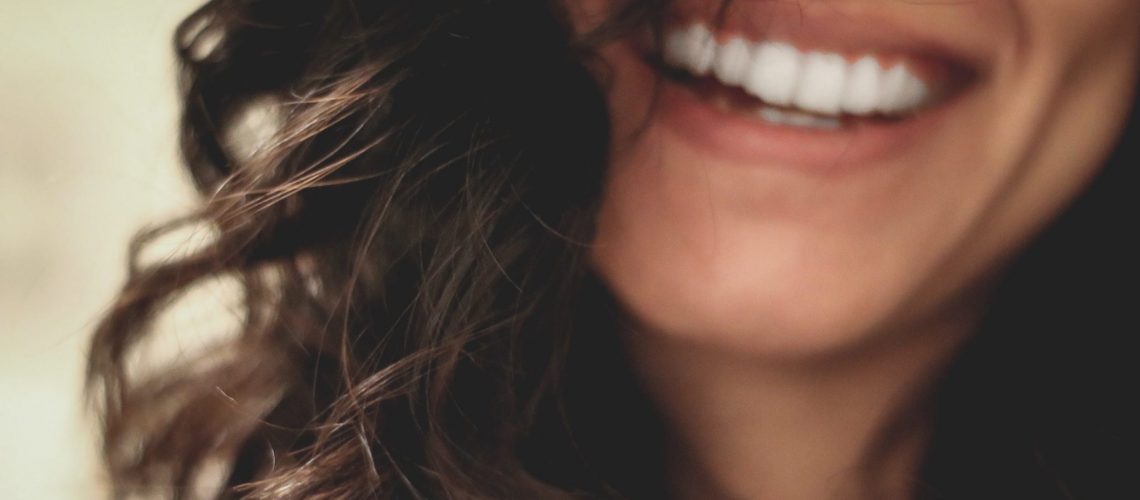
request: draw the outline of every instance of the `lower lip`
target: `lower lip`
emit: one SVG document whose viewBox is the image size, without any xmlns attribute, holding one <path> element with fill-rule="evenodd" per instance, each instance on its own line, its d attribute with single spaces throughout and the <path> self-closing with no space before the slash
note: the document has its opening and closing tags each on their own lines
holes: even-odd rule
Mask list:
<svg viewBox="0 0 1140 500">
<path fill-rule="evenodd" d="M 655 118 L 663 127 L 711 156 L 744 165 L 765 168 L 788 168 L 821 175 L 838 175 L 867 170 L 907 156 L 923 137 L 934 134 L 942 118 L 952 103 L 946 102 L 906 119 L 897 121 L 857 121 L 838 129 L 823 130 L 774 124 L 727 110 L 719 109 L 685 85 L 661 77 Z"/>
</svg>

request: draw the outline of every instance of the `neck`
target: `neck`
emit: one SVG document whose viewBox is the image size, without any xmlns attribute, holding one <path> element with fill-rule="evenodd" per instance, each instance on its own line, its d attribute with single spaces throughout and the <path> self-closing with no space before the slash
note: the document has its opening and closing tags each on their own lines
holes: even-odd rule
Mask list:
<svg viewBox="0 0 1140 500">
<path fill-rule="evenodd" d="M 635 367 L 673 434 L 670 478 L 678 499 L 752 499 L 911 498 L 915 476 L 924 450 L 928 424 L 918 413 L 903 418 L 903 412 L 912 408 L 933 378 L 937 376 L 974 325 L 974 321 L 958 320 L 903 335 L 886 336 L 874 345 L 825 360 L 765 360 L 648 332 L 631 334 L 627 340 Z"/>
</svg>

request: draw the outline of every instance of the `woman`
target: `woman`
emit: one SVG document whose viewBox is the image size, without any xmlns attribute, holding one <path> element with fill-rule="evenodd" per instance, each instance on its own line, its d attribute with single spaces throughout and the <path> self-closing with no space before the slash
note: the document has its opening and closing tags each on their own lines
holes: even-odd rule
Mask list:
<svg viewBox="0 0 1140 500">
<path fill-rule="evenodd" d="M 212 0 L 183 24 L 176 39 L 184 67 L 184 157 L 205 200 L 197 219 L 217 235 L 179 259 L 138 263 L 94 340 L 88 380 L 105 416 L 106 459 L 119 494 L 272 498 L 1130 498 L 1136 496 L 1130 338 L 1138 329 L 1119 286 L 1136 283 L 1125 230 L 1135 212 L 1135 168 L 1127 162 L 1140 52 L 1140 4 L 1130 1 L 1011 0 L 975 2 L 501 0 L 289 1 Z M 183 291 L 216 280 L 235 280 L 245 293 L 238 334 L 197 355 L 130 372 L 157 318 Z M 274 117 L 253 132 L 247 124 L 258 115 Z M 170 228 L 142 235 L 137 251 Z"/>
</svg>

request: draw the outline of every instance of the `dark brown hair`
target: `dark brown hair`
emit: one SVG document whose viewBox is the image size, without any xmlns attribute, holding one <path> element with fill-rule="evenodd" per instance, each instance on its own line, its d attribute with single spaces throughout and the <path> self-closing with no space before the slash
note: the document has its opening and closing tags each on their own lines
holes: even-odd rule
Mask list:
<svg viewBox="0 0 1140 500">
<path fill-rule="evenodd" d="M 139 235 L 128 280 L 93 339 L 88 388 L 104 420 L 104 455 L 117 496 L 296 498 L 663 498 L 663 429 L 626 368 L 617 340 L 618 317 L 611 299 L 582 262 L 607 158 L 608 121 L 598 85 L 585 68 L 595 42 L 653 22 L 663 2 L 631 2 L 597 32 L 573 38 L 556 3 L 539 0 L 212 0 L 188 18 L 176 33 L 184 102 L 182 147 L 187 166 L 203 199 L 200 213 Z M 1136 169 L 1124 162 L 1137 134 L 1134 123 L 1120 153 L 1085 197 L 1012 267 L 985 326 L 922 407 L 934 415 L 937 431 L 921 480 L 923 494 L 939 498 L 1117 498 L 1135 464 L 1133 428 L 1123 405 L 1136 374 L 1126 340 L 1140 330 L 1130 310 L 1136 296 L 1098 292 L 1113 284 L 1136 285 L 1120 226 L 1135 214 Z M 148 369 L 136 368 L 160 316 L 188 291 L 217 279 L 237 284 L 242 294 L 239 331 L 203 350 Z M 211 233 L 207 242 L 175 258 L 143 260 L 146 245 L 188 224 Z M 267 116 L 272 133 L 251 150 L 244 123 L 256 112 Z"/>
</svg>

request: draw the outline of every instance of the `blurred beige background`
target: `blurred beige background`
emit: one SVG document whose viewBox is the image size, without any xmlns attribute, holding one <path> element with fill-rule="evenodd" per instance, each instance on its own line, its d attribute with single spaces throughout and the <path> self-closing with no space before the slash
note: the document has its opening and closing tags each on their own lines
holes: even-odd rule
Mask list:
<svg viewBox="0 0 1140 500">
<path fill-rule="evenodd" d="M 101 498 L 90 419 L 84 415 L 80 391 L 85 345 L 90 329 L 120 283 L 125 265 L 125 246 L 131 234 L 145 224 L 161 221 L 184 210 L 191 196 L 176 161 L 176 108 L 170 38 L 175 23 L 199 2 L 191 0 L 0 0 L 0 499 L 80 499 Z"/>
</svg>

